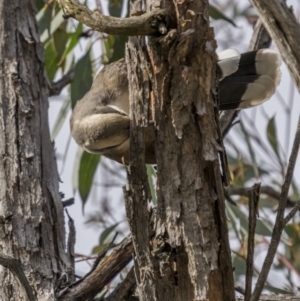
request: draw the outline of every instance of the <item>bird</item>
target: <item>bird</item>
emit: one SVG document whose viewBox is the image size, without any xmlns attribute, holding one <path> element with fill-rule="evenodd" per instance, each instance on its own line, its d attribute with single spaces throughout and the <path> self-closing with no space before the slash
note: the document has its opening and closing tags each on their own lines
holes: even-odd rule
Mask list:
<svg viewBox="0 0 300 301">
<path fill-rule="evenodd" d="M 77 101 L 70 120 L 71 133 L 76 143 L 89 153 L 97 153 L 123 164 L 130 164 L 129 152 L 130 144 L 130 105 L 126 61 L 121 59 L 104 67 L 97 75 L 91 88 L 81 100 Z M 254 107 L 268 100 L 274 93 L 280 81 L 281 75 L 280 69 L 281 59 L 277 51 L 270 49 L 263 49 L 242 53 L 234 49 L 228 49 L 218 53 L 217 74 L 219 81 L 218 94 L 219 110 L 237 110 Z M 145 130 L 145 163 L 150 164 L 156 164 L 154 141 L 155 137 L 154 125 L 149 125 Z"/>
</svg>

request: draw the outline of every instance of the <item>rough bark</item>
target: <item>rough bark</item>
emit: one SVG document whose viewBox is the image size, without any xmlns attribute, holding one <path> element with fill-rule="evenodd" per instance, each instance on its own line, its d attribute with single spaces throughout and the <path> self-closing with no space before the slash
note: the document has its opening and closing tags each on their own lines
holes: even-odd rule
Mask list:
<svg viewBox="0 0 300 301">
<path fill-rule="evenodd" d="M 59 177 L 57 171 L 53 146 L 50 140 L 48 124 L 48 89 L 44 74 L 43 46 L 39 40 L 39 36 L 35 20 L 35 0 L 2 0 L 0 4 L 0 60 L 1 64 L 0 79 L 0 151 L 1 155 L 0 166 L 0 214 L 1 220 L 0 234 L 1 238 L 0 245 L 1 253 L 18 261 L 32 289 L 33 294 L 37 300 L 54 300 L 55 290 L 59 277 L 69 272 L 70 264 L 69 258 L 65 254 L 65 239 L 63 210 L 58 187 Z M 10 269 L 0 266 L 0 291 L 1 301 L 16 300 L 20 301 L 28 299 L 20 281 L 16 281 Z"/>
<path fill-rule="evenodd" d="M 90 272 L 86 274 L 83 278 L 76 282 L 72 284 L 66 289 L 61 291 L 59 295 L 57 295 L 57 300 L 62 301 L 78 301 L 91 300 L 108 285 L 115 276 L 132 260 L 133 248 L 131 237 L 127 236 L 121 243 L 114 248 L 113 252 L 109 255 L 106 254 L 108 250 L 104 250 L 104 251 L 95 262 L 93 267 Z"/>
<path fill-rule="evenodd" d="M 227 229 L 227 221 L 225 213 L 223 188 L 218 155 L 223 152 L 220 142 L 221 138 L 218 134 L 214 103 L 211 92 L 215 85 L 215 43 L 213 31 L 209 26 L 208 8 L 207 1 L 187 2 L 183 6 L 181 2 L 174 5 L 177 13 L 178 35 L 167 53 L 168 65 L 167 75 L 156 69 L 156 78 L 164 77 L 164 81 L 157 81 L 158 85 L 158 98 L 156 104 L 157 140 L 156 148 L 165 150 L 157 153 L 158 216 L 156 236 L 167 238 L 168 243 L 178 256 L 176 261 L 178 285 L 181 300 L 234 300 L 233 281 L 233 275 Z M 157 59 L 157 54 L 154 58 L 154 65 L 159 67 L 161 63 Z M 228 170 L 222 170 L 224 180 Z"/>
<path fill-rule="evenodd" d="M 148 192 L 143 163 L 142 149 L 136 145 L 143 145 L 144 110 L 140 104 L 143 100 L 144 90 L 143 84 L 137 85 L 136 77 L 132 76 L 130 83 L 133 118 L 131 126 L 132 131 L 131 152 L 132 164 L 130 168 L 129 187 L 127 191 L 127 215 L 130 223 L 136 255 L 137 286 L 139 291 L 140 300 L 234 300 L 233 278 L 225 212 L 223 188 L 219 160 L 219 155 L 223 150 L 220 143 L 211 89 L 215 83 L 215 42 L 213 32 L 209 26 L 208 4 L 204 1 L 190 2 L 175 2 L 177 25 L 177 31 L 172 31 L 164 38 L 150 38 L 150 49 L 149 53 L 153 75 L 149 74 L 155 100 L 154 123 L 156 128 L 157 174 L 158 207 L 154 230 L 154 238 L 149 228 L 147 213 Z M 130 47 L 129 69 L 142 75 L 146 65 L 147 55 L 141 56 L 143 46 L 141 42 L 135 51 Z M 147 7 L 155 7 L 155 2 L 150 2 Z M 222 170 L 225 179 L 228 171 Z M 139 82 L 148 82 L 142 77 Z"/>
</svg>

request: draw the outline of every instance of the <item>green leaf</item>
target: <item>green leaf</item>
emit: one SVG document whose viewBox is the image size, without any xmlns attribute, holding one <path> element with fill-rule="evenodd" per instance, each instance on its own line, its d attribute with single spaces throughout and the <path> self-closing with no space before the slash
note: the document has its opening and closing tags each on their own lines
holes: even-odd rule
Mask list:
<svg viewBox="0 0 300 301">
<path fill-rule="evenodd" d="M 151 194 L 151 198 L 154 205 L 157 205 L 157 199 L 155 187 L 153 179 L 155 177 L 156 179 L 156 172 L 153 166 L 152 165 L 148 165 L 146 166 L 147 170 L 148 181 L 149 185 Z"/>
<path fill-rule="evenodd" d="M 287 233 L 290 243 L 289 247 L 287 248 L 286 249 L 286 255 L 287 259 L 291 261 L 296 269 L 299 269 L 300 265 L 300 226 L 299 222 L 294 224 L 288 224 L 285 228 L 285 232 Z"/>
<path fill-rule="evenodd" d="M 245 274 L 246 268 L 246 264 L 245 259 L 244 261 L 241 257 L 234 255 L 233 256 L 233 262 L 232 262 L 234 269 L 234 275 L 235 281 L 238 281 L 240 276 L 244 276 Z"/>
<path fill-rule="evenodd" d="M 117 222 L 117 223 L 107 228 L 102 232 L 100 236 L 99 243 L 101 245 L 105 242 L 106 238 L 111 234 L 120 223 L 121 222 Z"/>
<path fill-rule="evenodd" d="M 123 4 L 123 1 L 121 0 L 110 0 L 109 3 L 109 8 L 108 6 L 109 11 L 109 15 L 112 16 L 117 17 L 121 17 L 122 8 Z"/>
<path fill-rule="evenodd" d="M 67 24 L 63 23 L 53 34 L 53 40 L 56 53 L 57 65 L 60 66 L 62 65 L 63 59 L 62 60 L 65 50 L 69 35 L 67 34 L 65 26 Z"/>
<path fill-rule="evenodd" d="M 106 247 L 108 247 L 109 244 L 107 243 L 108 244 L 103 244 L 96 246 L 92 249 L 92 254 L 98 254 L 103 251 Z"/>
<path fill-rule="evenodd" d="M 249 152 L 251 158 L 253 171 L 255 175 L 256 178 L 258 178 L 259 174 L 258 166 L 256 160 L 256 156 L 253 147 L 251 143 L 251 140 L 249 135 L 246 129 L 242 120 L 240 122 L 240 126 L 245 138 L 245 141 L 247 145 Z"/>
<path fill-rule="evenodd" d="M 63 155 L 61 168 L 60 173 L 61 174 L 63 173 L 66 162 L 68 157 L 68 153 L 71 142 L 71 133 L 69 133 L 67 142 L 64 153 Z"/>
<path fill-rule="evenodd" d="M 81 159 L 82 156 L 84 151 L 83 150 L 81 147 L 77 147 L 77 150 L 74 162 L 73 168 L 72 181 L 73 190 L 73 194 L 74 196 L 77 190 L 78 190 L 79 184 L 79 170 Z"/>
<path fill-rule="evenodd" d="M 72 107 L 73 109 L 76 103 L 79 99 L 80 99 L 88 92 L 91 87 L 93 80 L 93 72 L 92 63 L 90 55 L 90 51 L 88 51 L 76 64 L 74 69 L 75 75 L 71 84 L 71 95 Z"/>
<path fill-rule="evenodd" d="M 58 114 L 52 130 L 51 137 L 52 140 L 54 140 L 57 136 L 61 128 L 64 123 L 71 106 L 71 102 L 69 97 L 67 97 L 64 101 L 60 110 Z"/>
<path fill-rule="evenodd" d="M 128 39 L 128 37 L 126 36 L 115 36 L 115 38 L 113 46 L 111 50 L 112 52 L 112 54 L 109 60 L 109 63 L 111 63 L 125 57 L 125 44 L 127 43 Z"/>
<path fill-rule="evenodd" d="M 36 0 L 36 7 L 38 11 L 39 11 L 46 6 L 45 3 L 45 1 L 43 0 Z"/>
<path fill-rule="evenodd" d="M 280 289 L 280 288 L 269 285 L 265 285 L 264 288 L 265 289 L 266 289 L 272 292 L 272 293 L 279 294 L 290 294 L 291 292 L 291 290 Z"/>
<path fill-rule="evenodd" d="M 52 82 L 58 69 L 59 68 L 57 64 L 58 62 L 57 58 L 54 44 L 53 40 L 51 40 L 46 44 L 45 49 L 45 65 L 49 81 Z"/>
<path fill-rule="evenodd" d="M 275 116 L 274 115 L 269 121 L 267 128 L 267 137 L 269 142 L 277 156 L 277 157 L 282 168 L 283 168 L 283 164 L 280 156 L 279 149 L 279 143 L 277 137 L 277 132 L 275 122 Z"/>
<path fill-rule="evenodd" d="M 82 34 L 83 24 L 81 23 L 80 22 L 76 29 L 76 32 L 74 33 L 70 33 L 68 34 L 68 38 L 65 49 L 64 48 L 64 52 L 62 55 L 61 60 L 63 60 L 65 59 L 67 55 L 71 52 L 78 43 L 80 38 L 81 32 Z M 61 61 L 60 60 L 59 65 L 61 64 Z"/>
<path fill-rule="evenodd" d="M 92 154 L 85 152 L 84 151 L 81 157 L 79 168 L 79 179 L 78 183 L 79 193 L 82 200 L 82 209 L 83 207 L 83 210 L 87 200 L 92 186 L 94 175 L 96 171 L 98 164 L 100 160 L 100 155 L 96 154 Z"/>
<path fill-rule="evenodd" d="M 226 203 L 227 216 L 229 217 L 230 224 L 229 222 L 229 227 L 231 226 L 234 231 L 236 236 L 238 240 L 242 239 L 242 236 L 245 236 L 246 233 L 242 231 L 245 231 L 236 225 L 240 224 L 237 222 L 238 218 L 237 218 L 235 213 L 232 211 L 233 205 L 227 202 Z"/>
<path fill-rule="evenodd" d="M 220 19 L 224 20 L 228 22 L 234 26 L 235 27 L 237 27 L 236 23 L 231 19 L 222 13 L 219 9 L 212 5 L 210 5 L 209 8 L 209 13 L 212 18 L 217 20 Z"/>
<path fill-rule="evenodd" d="M 52 20 L 50 24 L 50 30 L 45 30 L 42 33 L 40 38 L 42 43 L 44 43 L 49 40 L 51 36 L 62 24 L 62 23 L 66 22 L 64 18 L 63 17 L 63 10 L 59 10 L 58 12 Z"/>
<path fill-rule="evenodd" d="M 38 23 L 39 33 L 40 31 L 42 37 L 43 33 L 45 36 L 49 36 L 50 30 L 51 21 L 52 17 L 52 8 L 47 5 L 46 6 L 43 2 L 43 6 L 39 11 L 36 16 L 36 19 Z M 45 30 L 47 33 L 44 34 Z M 39 1 L 42 2 L 44 1 Z"/>
<path fill-rule="evenodd" d="M 265 221 L 266 220 L 261 219 L 257 219 L 256 226 L 256 234 L 262 235 L 265 236 L 271 236 L 272 234 L 272 226 Z"/>
<path fill-rule="evenodd" d="M 291 196 L 291 198 L 294 202 L 295 201 L 299 199 L 299 194 L 298 185 L 296 184 L 294 178 L 292 181 L 291 187 L 292 185 L 293 193 Z"/>
<path fill-rule="evenodd" d="M 255 169 L 254 169 L 252 165 L 248 164 L 247 164 L 239 157 L 234 157 L 227 154 L 228 163 L 229 167 L 232 177 L 232 184 L 243 187 L 245 182 L 252 179 L 256 177 Z M 259 175 L 268 174 L 268 171 L 258 167 L 258 171 Z"/>
<path fill-rule="evenodd" d="M 241 211 L 239 207 L 231 205 L 227 206 L 230 207 L 231 211 L 232 219 L 239 219 L 242 234 L 245 235 L 248 233 L 248 218 L 245 213 Z M 272 228 L 265 221 L 258 219 L 257 218 L 255 234 L 266 236 L 271 236 L 272 234 Z M 233 227 L 235 226 L 234 224 Z"/>
</svg>

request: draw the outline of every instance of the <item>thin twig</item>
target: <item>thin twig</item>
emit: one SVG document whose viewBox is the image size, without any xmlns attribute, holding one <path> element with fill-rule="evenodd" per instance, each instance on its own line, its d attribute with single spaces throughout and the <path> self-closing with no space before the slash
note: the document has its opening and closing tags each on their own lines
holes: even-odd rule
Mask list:
<svg viewBox="0 0 300 301">
<path fill-rule="evenodd" d="M 28 281 L 21 267 L 21 263 L 19 261 L 12 257 L 1 253 L 0 256 L 0 264 L 11 271 L 24 289 L 25 289 L 27 296 L 30 301 L 36 301 L 36 299 L 34 295 L 33 290 Z"/>
<path fill-rule="evenodd" d="M 62 201 L 63 207 L 65 208 L 74 204 L 75 203 L 75 199 L 73 197 Z"/>
<path fill-rule="evenodd" d="M 249 188 L 242 187 L 231 185 L 226 189 L 229 195 L 229 196 L 234 195 L 244 196 L 248 196 L 248 194 Z M 270 186 L 261 186 L 260 191 L 261 194 L 265 194 L 270 197 L 278 201 L 280 200 L 280 193 Z M 287 200 L 287 207 L 293 207 L 295 204 L 289 197 Z"/>
<path fill-rule="evenodd" d="M 295 137 L 287 171 L 281 193 L 280 198 L 278 210 L 274 227 L 272 234 L 271 243 L 260 274 L 257 281 L 254 291 L 250 300 L 255 301 L 259 300 L 259 297 L 262 291 L 267 278 L 276 253 L 277 249 L 285 224 L 284 213 L 286 206 L 288 195 L 290 185 L 292 181 L 295 165 L 299 150 L 300 142 L 300 116 L 299 116 L 296 134 Z"/>
<path fill-rule="evenodd" d="M 244 301 L 249 301 L 251 296 L 252 285 L 253 271 L 253 264 L 255 245 L 255 232 L 257 216 L 257 211 L 259 199 L 260 191 L 260 182 L 259 184 L 255 184 L 252 189 L 248 191 L 249 201 L 249 219 L 248 223 L 249 227 L 248 236 L 248 246 L 247 250 L 246 269 L 246 280 L 245 293 L 245 297 Z"/>
<path fill-rule="evenodd" d="M 300 201 L 298 201 L 289 213 L 284 219 L 284 226 L 286 226 L 289 221 L 293 218 L 300 209 Z"/>
<path fill-rule="evenodd" d="M 73 69 L 72 69 L 69 71 L 59 80 L 50 84 L 48 88 L 49 92 L 49 96 L 53 96 L 58 95 L 61 93 L 62 89 L 66 87 L 69 83 L 71 83 L 73 79 L 75 74 Z"/>
</svg>

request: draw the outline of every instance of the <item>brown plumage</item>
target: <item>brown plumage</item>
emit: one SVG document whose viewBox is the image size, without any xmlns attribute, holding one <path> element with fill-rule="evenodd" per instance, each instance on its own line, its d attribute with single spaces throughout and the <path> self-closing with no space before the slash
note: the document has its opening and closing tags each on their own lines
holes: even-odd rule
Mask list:
<svg viewBox="0 0 300 301">
<path fill-rule="evenodd" d="M 98 153 L 118 162 L 128 164 L 129 162 L 129 148 L 130 126 L 129 109 L 130 111 L 128 86 L 127 71 L 125 60 L 122 59 L 105 67 L 100 71 L 95 80 L 90 91 L 76 104 L 70 122 L 72 135 L 77 143 L 85 150 L 92 153 Z M 218 69 L 218 74 L 220 79 L 219 92 L 220 110 L 233 109 L 240 109 L 254 106 L 259 104 L 270 98 L 274 93 L 277 86 L 280 80 L 280 72 L 279 67 L 281 62 L 279 56 L 275 51 L 267 49 L 247 53 L 240 55 L 238 51 L 231 49 L 219 54 Z M 145 160 L 147 164 L 155 164 L 154 130 L 153 126 L 149 126 L 145 131 Z"/>
<path fill-rule="evenodd" d="M 76 103 L 70 122 L 72 136 L 81 147 L 88 152 L 93 153 L 99 153 L 120 163 L 129 164 L 129 129 L 130 125 L 129 112 L 129 98 L 127 72 L 125 60 L 122 59 L 103 68 L 97 76 L 89 92 L 81 100 Z M 149 126 L 145 131 L 146 143 L 146 162 L 150 164 L 155 164 L 154 135 L 154 130 L 153 126 Z"/>
</svg>

